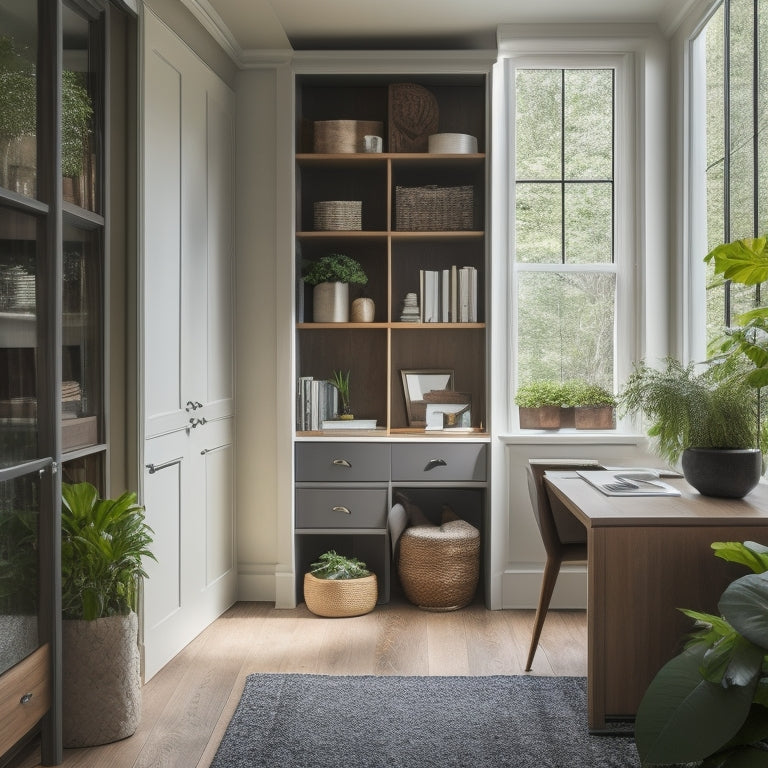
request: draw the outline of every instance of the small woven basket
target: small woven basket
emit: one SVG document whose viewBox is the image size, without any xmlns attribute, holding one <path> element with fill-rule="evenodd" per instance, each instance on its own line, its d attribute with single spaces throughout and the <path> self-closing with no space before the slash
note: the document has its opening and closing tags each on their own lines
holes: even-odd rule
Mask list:
<svg viewBox="0 0 768 768">
<path fill-rule="evenodd" d="M 304 577 L 304 599 L 309 610 L 316 615 L 326 617 L 349 617 L 363 615 L 372 611 L 376 604 L 378 596 L 378 588 L 376 575 L 372 574 L 364 578 L 331 580 L 327 579 L 319 579 L 307 572 Z"/>
<path fill-rule="evenodd" d="M 362 211 L 362 201 L 319 201 L 314 203 L 314 230 L 319 231 L 353 231 L 362 229 L 361 215 Z"/>
<path fill-rule="evenodd" d="M 420 187 L 396 187 L 396 229 L 400 231 L 444 231 L 471 230 L 473 226 L 473 186 L 442 187 L 434 185 Z"/>
<path fill-rule="evenodd" d="M 438 526 L 420 525 L 407 528 L 403 533 L 399 542 L 398 572 L 402 586 L 407 598 L 422 609 L 438 611 L 456 610 L 469 604 L 474 598 L 479 578 L 479 559 L 480 541 L 478 529 L 465 521 L 457 521 L 448 525 Z"/>
</svg>

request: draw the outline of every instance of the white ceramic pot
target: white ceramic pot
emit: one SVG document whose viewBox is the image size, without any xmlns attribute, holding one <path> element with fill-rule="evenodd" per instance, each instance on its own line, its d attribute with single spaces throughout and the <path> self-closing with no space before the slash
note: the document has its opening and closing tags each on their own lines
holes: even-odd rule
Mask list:
<svg viewBox="0 0 768 768">
<path fill-rule="evenodd" d="M 351 306 L 351 321 L 361 323 L 370 323 L 374 321 L 375 313 L 375 305 L 373 299 L 360 297 L 354 300 Z"/>
<path fill-rule="evenodd" d="M 339 282 L 326 282 L 315 285 L 313 292 L 313 322 L 349 322 L 349 297 L 348 284 Z"/>
</svg>

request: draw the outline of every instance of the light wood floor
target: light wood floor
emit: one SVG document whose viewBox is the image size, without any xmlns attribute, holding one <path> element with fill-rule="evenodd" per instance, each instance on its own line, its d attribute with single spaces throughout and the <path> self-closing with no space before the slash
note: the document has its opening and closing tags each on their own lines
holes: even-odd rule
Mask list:
<svg viewBox="0 0 768 768">
<path fill-rule="evenodd" d="M 250 673 L 305 673 L 347 675 L 523 675 L 534 611 L 488 611 L 480 603 L 449 614 L 426 612 L 406 603 L 395 602 L 377 607 L 371 614 L 351 619 L 323 619 L 310 614 L 304 605 L 292 610 L 276 610 L 271 603 L 236 603 L 144 686 L 142 721 L 135 735 L 118 743 L 88 749 L 65 750 L 65 768 L 208 768 L 242 692 L 245 677 Z M 534 664 L 533 675 L 586 676 L 587 620 L 584 611 L 549 611 Z M 39 750 L 20 762 L 21 768 L 39 767 Z"/>
</svg>

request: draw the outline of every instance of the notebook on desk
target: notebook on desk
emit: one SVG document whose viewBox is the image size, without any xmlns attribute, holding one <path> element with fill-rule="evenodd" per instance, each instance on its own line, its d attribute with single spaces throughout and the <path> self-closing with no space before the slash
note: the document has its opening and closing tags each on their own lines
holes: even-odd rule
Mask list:
<svg viewBox="0 0 768 768">
<path fill-rule="evenodd" d="M 576 473 L 597 489 L 607 496 L 681 496 L 680 491 L 659 478 L 657 474 L 648 470 L 614 470 L 610 471 L 586 470 L 581 470 Z"/>
</svg>

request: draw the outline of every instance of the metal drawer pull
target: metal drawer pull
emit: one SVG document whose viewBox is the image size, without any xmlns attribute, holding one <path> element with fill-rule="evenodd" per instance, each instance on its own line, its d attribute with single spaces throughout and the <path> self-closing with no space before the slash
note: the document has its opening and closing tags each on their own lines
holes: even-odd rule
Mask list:
<svg viewBox="0 0 768 768">
<path fill-rule="evenodd" d="M 430 471 L 435 468 L 441 466 L 447 466 L 447 462 L 443 459 L 439 458 L 434 458 L 429 460 L 424 468 L 424 471 Z"/>
<path fill-rule="evenodd" d="M 28 692 L 21 696 L 19 704 L 23 705 L 28 704 L 31 700 L 33 698 L 33 694 L 32 692 Z"/>
<path fill-rule="evenodd" d="M 332 464 L 336 466 L 341 466 L 351 468 L 351 464 L 348 460 L 344 459 L 333 459 Z"/>
<path fill-rule="evenodd" d="M 159 471 L 167 468 L 181 463 L 184 457 L 179 457 L 159 464 L 154 464 L 152 463 L 145 465 L 149 472 L 149 474 L 153 474 Z"/>
<path fill-rule="evenodd" d="M 343 512 L 344 514 L 351 515 L 351 512 L 347 507 L 343 506 L 334 506 L 331 511 L 338 512 Z"/>
</svg>

